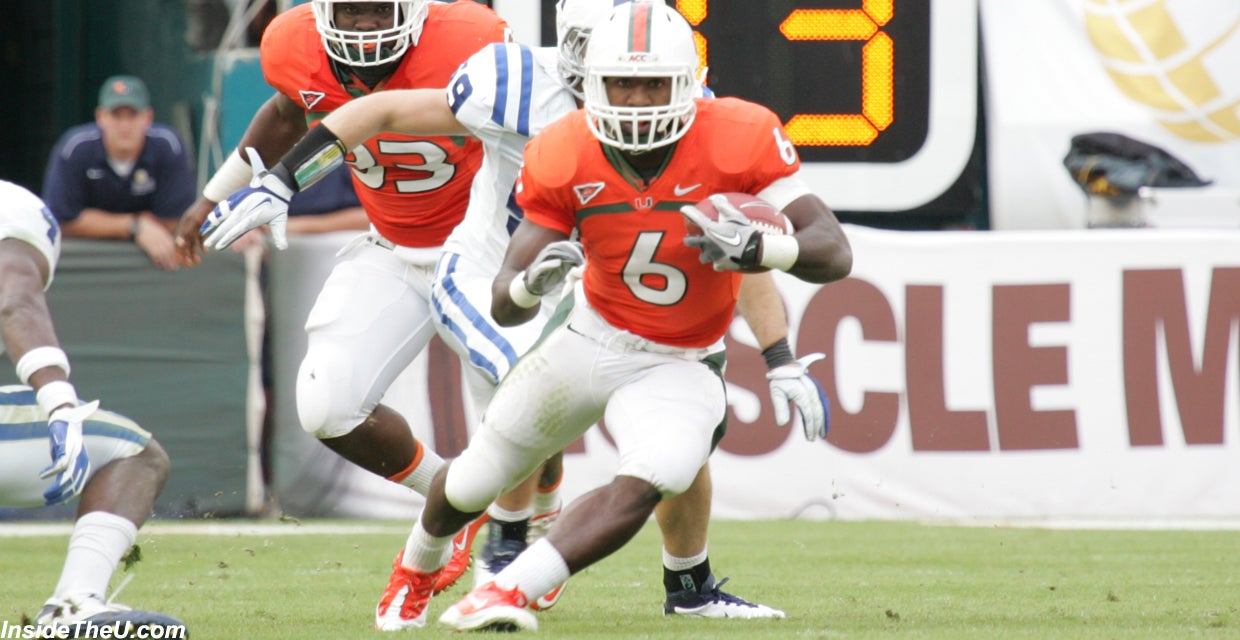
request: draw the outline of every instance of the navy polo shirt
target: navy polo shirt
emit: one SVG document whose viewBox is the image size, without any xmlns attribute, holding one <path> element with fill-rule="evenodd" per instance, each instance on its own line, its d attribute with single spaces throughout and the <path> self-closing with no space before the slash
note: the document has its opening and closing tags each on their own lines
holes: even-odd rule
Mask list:
<svg viewBox="0 0 1240 640">
<path fill-rule="evenodd" d="M 196 180 L 184 145 L 178 134 L 168 126 L 156 123 L 148 129 L 142 151 L 128 177 L 118 176 L 108 163 L 100 129 L 94 122 L 70 128 L 62 135 L 53 149 L 43 181 L 43 199 L 61 222 L 76 220 L 84 208 L 96 208 L 115 213 L 150 211 L 160 218 L 177 219 L 196 200 Z"/>
</svg>

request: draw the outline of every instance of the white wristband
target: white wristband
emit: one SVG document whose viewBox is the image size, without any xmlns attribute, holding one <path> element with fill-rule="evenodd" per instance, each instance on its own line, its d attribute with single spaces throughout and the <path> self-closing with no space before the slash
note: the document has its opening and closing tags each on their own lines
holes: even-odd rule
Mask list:
<svg viewBox="0 0 1240 640">
<path fill-rule="evenodd" d="M 786 271 L 794 265 L 799 255 L 799 244 L 795 237 L 788 235 L 779 235 L 767 234 L 762 237 L 762 256 L 759 262 L 759 266 Z"/>
<path fill-rule="evenodd" d="M 29 378 L 36 372 L 46 367 L 53 366 L 59 367 L 67 377 L 71 371 L 67 356 L 62 349 L 54 346 L 42 346 L 27 351 L 19 360 L 16 365 L 16 373 L 22 384 L 29 384 Z"/>
<path fill-rule="evenodd" d="M 250 165 L 245 162 L 238 151 L 234 149 L 204 187 L 202 193 L 203 197 L 213 202 L 221 202 L 234 192 L 248 185 L 253 175 Z"/>
<path fill-rule="evenodd" d="M 532 308 L 540 303 L 541 297 L 536 295 L 529 291 L 524 282 L 525 278 L 525 272 L 521 271 L 514 277 L 509 286 L 509 294 L 514 304 L 524 309 Z"/>
<path fill-rule="evenodd" d="M 72 384 L 66 381 L 56 381 L 44 385 L 37 391 L 36 398 L 40 407 L 49 416 L 58 408 L 64 405 L 77 406 L 79 402 L 75 389 Z"/>
</svg>

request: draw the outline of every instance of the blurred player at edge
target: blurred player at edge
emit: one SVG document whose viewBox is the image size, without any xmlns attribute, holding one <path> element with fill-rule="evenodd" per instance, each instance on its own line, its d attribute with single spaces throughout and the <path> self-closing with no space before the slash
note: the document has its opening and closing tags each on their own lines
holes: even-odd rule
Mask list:
<svg viewBox="0 0 1240 640">
<path fill-rule="evenodd" d="M 157 441 L 129 418 L 99 408 L 99 401 L 82 404 L 69 380 L 70 364 L 58 341 L 44 293 L 53 279 L 60 251 L 61 231 L 51 212 L 36 195 L 17 185 L 0 179 L 0 334 L 22 384 L 0 387 L 0 505 L 25 508 L 65 503 L 80 495 L 77 516 L 59 583 L 34 621 L 40 628 L 85 623 L 101 625 L 132 623 L 137 627 L 185 626 L 181 621 L 160 613 L 134 610 L 105 598 L 106 589 L 123 555 L 135 544 L 138 528 L 146 521 L 170 471 L 169 458 Z M 52 464 L 47 464 L 50 443 Z"/>
</svg>

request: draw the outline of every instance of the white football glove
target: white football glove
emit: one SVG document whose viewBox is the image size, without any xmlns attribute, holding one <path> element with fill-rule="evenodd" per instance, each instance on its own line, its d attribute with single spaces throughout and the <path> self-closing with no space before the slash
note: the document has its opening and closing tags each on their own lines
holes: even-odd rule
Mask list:
<svg viewBox="0 0 1240 640">
<path fill-rule="evenodd" d="M 563 240 L 548 244 L 539 252 L 530 266 L 524 270 L 524 284 L 529 293 L 540 297 L 549 293 L 562 283 L 571 269 L 586 262 L 580 243 L 575 241 Z"/>
<path fill-rule="evenodd" d="M 712 263 L 715 271 L 734 270 L 757 267 L 761 252 L 762 233 L 751 225 L 748 218 L 720 194 L 710 195 L 710 200 L 718 213 L 718 221 L 712 221 L 694 205 L 683 206 L 680 211 L 686 220 L 702 229 L 703 234 L 687 236 L 684 241 L 685 246 L 696 248 L 701 252 L 699 258 L 702 263 Z"/>
<path fill-rule="evenodd" d="M 811 442 L 819 438 L 825 438 L 829 428 L 829 402 L 818 382 L 807 373 L 808 365 L 826 357 L 821 353 L 814 353 L 802 357 L 796 361 L 770 370 L 766 375 L 769 381 L 776 422 L 781 427 L 790 421 L 789 401 L 796 406 L 801 415 L 805 437 Z"/>
<path fill-rule="evenodd" d="M 55 482 L 43 493 L 46 505 L 60 504 L 79 494 L 83 489 L 90 472 L 90 461 L 84 445 L 83 422 L 100 407 L 98 400 L 75 407 L 63 407 L 51 412 L 48 424 L 50 448 L 52 463 L 39 474 L 44 479 L 56 474 Z"/>
<path fill-rule="evenodd" d="M 246 151 L 249 158 L 253 176 L 249 185 L 238 190 L 216 205 L 204 222 L 199 231 L 204 240 L 203 245 L 208 249 L 218 251 L 227 247 L 247 232 L 268 224 L 276 248 L 282 250 L 288 247 L 286 231 L 289 202 L 295 192 L 292 188 L 267 170 L 260 156 L 253 147 L 247 147 Z"/>
</svg>

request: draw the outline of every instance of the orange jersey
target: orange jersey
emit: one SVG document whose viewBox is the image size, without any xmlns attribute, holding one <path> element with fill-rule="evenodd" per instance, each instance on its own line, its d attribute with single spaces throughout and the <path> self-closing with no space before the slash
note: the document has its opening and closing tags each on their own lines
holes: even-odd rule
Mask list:
<svg viewBox="0 0 1240 640">
<path fill-rule="evenodd" d="M 678 208 L 719 192 L 757 193 L 781 177 L 792 175 L 799 169 L 799 161 L 776 115 L 764 107 L 733 98 L 697 101 L 697 118 L 676 146 L 663 170 L 648 184 L 636 176 L 613 148 L 606 148 L 589 132 L 584 111 L 576 111 L 544 129 L 527 145 L 517 198 L 528 221 L 569 234 L 577 226 L 587 257 L 584 284 L 588 302 L 612 325 L 660 343 L 684 347 L 705 347 L 722 337 L 732 320 L 741 277 L 737 272 L 716 272 L 710 264 L 701 264 L 698 250 L 684 245 L 686 226 Z"/>
<path fill-rule="evenodd" d="M 372 223 L 384 237 L 400 245 L 415 247 L 439 247 L 465 214 L 471 182 L 482 160 L 482 144 L 470 137 L 416 137 L 384 133 L 371 138 L 350 154 L 357 194 Z M 267 82 L 306 110 L 308 120 L 314 122 L 354 98 L 372 92 L 353 77 L 346 87 L 336 75 L 321 41 L 309 2 L 279 14 L 266 29 L 261 44 L 261 63 Z M 507 24 L 489 9 L 475 2 L 432 3 L 417 45 L 409 48 L 394 73 L 374 89 L 445 88 L 453 72 L 483 45 L 507 40 Z"/>
</svg>

